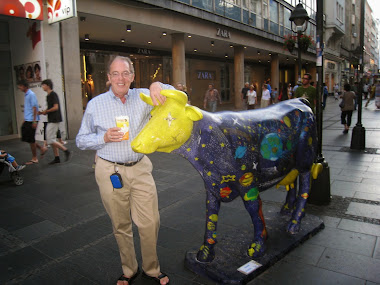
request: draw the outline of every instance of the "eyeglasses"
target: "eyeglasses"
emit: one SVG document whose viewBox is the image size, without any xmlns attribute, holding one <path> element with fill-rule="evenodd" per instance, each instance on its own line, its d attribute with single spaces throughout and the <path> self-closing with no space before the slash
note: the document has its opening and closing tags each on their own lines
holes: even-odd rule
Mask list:
<svg viewBox="0 0 380 285">
<path fill-rule="evenodd" d="M 309 78 L 305 78 L 304 76 L 303 80 L 311 80 Z"/>
<path fill-rule="evenodd" d="M 121 73 L 117 72 L 114 72 L 110 73 L 110 76 L 113 78 L 117 78 L 121 75 L 124 78 L 126 78 L 133 74 L 134 73 L 127 71 L 125 71 Z"/>
</svg>

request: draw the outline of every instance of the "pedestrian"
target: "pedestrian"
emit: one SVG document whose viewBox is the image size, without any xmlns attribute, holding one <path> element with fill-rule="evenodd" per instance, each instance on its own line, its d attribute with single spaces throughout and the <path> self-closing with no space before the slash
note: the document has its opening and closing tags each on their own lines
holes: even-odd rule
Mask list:
<svg viewBox="0 0 380 285">
<path fill-rule="evenodd" d="M 309 101 L 311 108 L 315 115 L 316 97 L 317 95 L 316 88 L 312 87 L 310 84 L 312 77 L 310 73 L 305 73 L 302 78 L 302 86 L 299 86 L 294 94 L 295 99 L 296 98 L 301 98 L 299 97 L 305 98 Z"/>
<path fill-rule="evenodd" d="M 375 95 L 376 87 L 374 83 L 371 87 L 370 96 L 369 96 L 365 105 L 365 107 L 367 107 L 370 101 L 375 98 Z"/>
<path fill-rule="evenodd" d="M 328 89 L 326 83 L 323 83 L 323 101 L 322 105 L 323 109 L 324 110 L 326 106 L 328 94 Z"/>
<path fill-rule="evenodd" d="M 25 142 L 29 143 L 32 153 L 32 157 L 29 161 L 25 163 L 26 165 L 35 164 L 39 163 L 37 156 L 37 149 L 39 149 L 42 157 L 46 152 L 47 148 L 39 145 L 35 140 L 35 134 L 39 119 L 39 115 L 38 102 L 35 93 L 29 89 L 29 82 L 24 79 L 18 81 L 17 86 L 19 90 L 25 93 L 24 108 L 24 121 L 21 128 L 21 140 Z"/>
<path fill-rule="evenodd" d="M 249 82 L 245 82 L 244 86 L 241 91 L 241 96 L 243 104 L 243 109 L 246 109 L 247 105 L 247 93 L 250 88 Z"/>
<path fill-rule="evenodd" d="M 270 94 L 272 94 L 272 88 L 270 84 L 270 79 L 269 77 L 265 83 L 267 84 L 267 88 Z"/>
<path fill-rule="evenodd" d="M 377 79 L 377 81 L 375 91 L 375 106 L 378 108 L 376 109 L 380 109 L 380 79 Z"/>
<path fill-rule="evenodd" d="M 270 93 L 267 87 L 267 84 L 263 84 L 262 88 L 263 92 L 262 90 L 261 104 L 261 108 L 265 108 L 265 107 L 269 106 L 271 98 Z"/>
<path fill-rule="evenodd" d="M 278 87 L 274 88 L 274 92 L 273 90 L 271 94 L 272 104 L 274 104 L 278 98 L 277 97 L 278 92 L 277 88 Z"/>
<path fill-rule="evenodd" d="M 214 84 L 210 83 L 204 97 L 204 108 L 205 110 L 208 103 L 209 111 L 212 112 L 216 112 L 217 108 L 217 103 L 221 104 L 221 100 L 220 95 L 218 91 L 214 86 Z"/>
<path fill-rule="evenodd" d="M 54 154 L 54 160 L 53 160 L 47 164 L 53 165 L 52 164 L 60 163 L 59 149 L 63 151 L 65 155 L 65 161 L 68 161 L 70 158 L 72 153 L 62 144 L 57 141 L 57 133 L 59 129 L 59 123 L 62 122 L 62 118 L 59 100 L 57 93 L 53 91 L 53 84 L 50 79 L 46 79 L 42 81 L 41 86 L 44 91 L 48 93 L 46 98 L 47 102 L 47 109 L 38 113 L 41 115 L 48 115 L 48 123 L 46 129 L 46 136 L 47 144 L 52 146 Z"/>
<path fill-rule="evenodd" d="M 7 161 L 8 162 L 12 165 L 15 170 L 16 171 L 20 171 L 26 167 L 25 165 L 20 165 L 17 163 L 15 158 L 4 150 L 0 150 L 0 161 L 3 160 Z"/>
<path fill-rule="evenodd" d="M 354 100 L 356 96 L 354 92 L 352 90 L 351 92 L 351 87 L 348 83 L 344 85 L 344 92 L 341 96 L 343 103 L 344 101 L 344 105 L 341 109 L 341 122 L 344 126 L 343 134 L 347 134 L 349 130 L 351 123 L 352 114 L 354 109 Z"/>
<path fill-rule="evenodd" d="M 293 91 L 291 83 L 288 84 L 287 93 L 287 99 L 284 98 L 283 100 L 292 99 L 293 95 Z"/>
<path fill-rule="evenodd" d="M 185 93 L 187 95 L 188 99 L 188 104 L 192 104 L 191 103 L 190 97 L 187 91 L 187 89 L 185 85 L 181 83 L 177 83 L 176 85 L 176 89 L 181 91 Z"/>
<path fill-rule="evenodd" d="M 358 82 L 354 82 L 354 84 L 353 88 L 352 88 L 356 96 L 355 99 L 355 103 L 354 110 L 357 110 L 358 101 L 356 100 L 358 100 L 359 88 L 359 84 Z"/>
<path fill-rule="evenodd" d="M 337 82 L 334 86 L 334 97 L 336 101 L 338 100 L 339 96 L 339 86 Z"/>
<path fill-rule="evenodd" d="M 256 86 L 252 84 L 251 83 L 249 90 L 247 91 L 248 109 L 255 109 L 255 107 L 257 99 Z"/>
<path fill-rule="evenodd" d="M 159 217 L 157 192 L 152 173 L 152 164 L 147 156 L 132 151 L 130 143 L 148 122 L 150 117 L 151 106 L 143 102 L 139 97 L 140 93 L 150 94 L 154 105 L 163 104 L 166 98 L 159 93 L 163 89 L 174 89 L 174 87 L 157 82 L 152 83 L 149 89 L 129 89 L 135 77 L 133 64 L 129 58 L 117 56 L 108 65 L 108 78 L 112 84 L 110 90 L 95 97 L 88 103 L 76 141 L 77 146 L 81 149 L 91 149 L 97 151 L 97 160 L 95 168 L 95 176 L 104 206 L 112 221 L 113 231 L 119 247 L 123 273 L 117 281 L 117 285 L 130 284 L 139 273 L 133 240 L 132 221 L 136 224 L 139 232 L 142 258 L 143 277 L 152 279 L 161 284 L 169 284 L 169 277 L 161 271 L 157 255 L 157 242 L 159 227 Z M 122 133 L 120 128 L 116 127 L 115 117 L 123 116 L 128 127 L 129 138 Z"/>
<path fill-rule="evenodd" d="M 369 87 L 367 83 L 364 83 L 363 88 L 364 99 L 367 99 L 368 95 L 368 89 Z"/>
<path fill-rule="evenodd" d="M 294 85 L 292 93 L 292 98 L 294 98 L 294 95 L 298 87 L 301 86 L 301 82 L 298 81 L 296 85 L 295 83 L 295 87 Z M 290 97 L 289 99 L 291 99 Z"/>
</svg>

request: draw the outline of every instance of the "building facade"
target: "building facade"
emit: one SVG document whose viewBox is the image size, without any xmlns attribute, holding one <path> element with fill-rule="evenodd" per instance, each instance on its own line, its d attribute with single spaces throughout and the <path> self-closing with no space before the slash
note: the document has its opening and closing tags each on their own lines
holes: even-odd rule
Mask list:
<svg viewBox="0 0 380 285">
<path fill-rule="evenodd" d="M 298 73 L 297 52 L 291 53 L 283 47 L 284 36 L 291 33 L 290 13 L 299 0 L 214 0 L 202 1 L 192 0 L 184 1 L 76 0 L 76 16 L 57 23 L 49 24 L 47 7 L 49 2 L 42 1 L 43 19 L 36 19 L 29 17 L 14 17 L 6 11 L 0 15 L 0 51 L 2 76 L 0 84 L 4 98 L 0 104 L 0 139 L 18 137 L 23 118 L 23 94 L 17 89 L 16 82 L 24 76 L 30 76 L 30 87 L 37 95 L 41 109 L 45 109 L 45 95 L 40 86 L 41 79 L 52 78 L 61 102 L 64 119 L 60 130 L 69 138 L 75 139 L 87 101 L 105 91 L 107 78 L 107 62 L 115 55 L 125 55 L 132 59 L 136 72 L 134 87 L 147 87 L 153 80 L 173 84 L 180 82 L 186 85 L 193 105 L 202 107 L 203 97 L 209 83 L 214 83 L 222 96 L 223 104 L 226 108 L 238 110 L 242 108 L 241 89 L 246 81 L 257 85 L 260 97 L 262 83 L 270 78 L 272 89 L 296 83 Z M 302 1 L 311 19 L 305 33 L 315 38 L 316 0 Z M 309 72 L 315 75 L 315 51 L 313 47 L 302 53 L 302 73 Z M 41 121 L 37 131 L 37 139 L 42 140 L 43 126 Z M 32 68 L 31 74 L 26 72 Z"/>
</svg>

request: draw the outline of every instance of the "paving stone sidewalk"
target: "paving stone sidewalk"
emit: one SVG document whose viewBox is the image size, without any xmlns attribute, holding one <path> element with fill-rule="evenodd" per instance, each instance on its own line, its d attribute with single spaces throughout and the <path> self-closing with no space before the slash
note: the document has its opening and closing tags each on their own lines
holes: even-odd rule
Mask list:
<svg viewBox="0 0 380 285">
<path fill-rule="evenodd" d="M 95 181 L 92 166 L 95 152 L 77 150 L 73 141 L 69 141 L 67 146 L 75 151 L 71 162 L 51 166 L 46 163 L 53 158 L 51 150 L 39 164 L 28 166 L 21 172 L 26 183 L 21 186 L 14 186 L 5 169 L 0 176 L 0 284 L 113 284 L 122 272 L 117 246 L 113 236 L 110 221 L 103 208 Z M 344 135 L 337 101 L 330 97 L 324 115 L 323 140 L 323 153 L 330 168 L 332 202 L 327 206 L 308 205 L 306 212 L 323 218 L 326 228 L 297 248 L 249 284 L 380 284 L 380 151 L 380 111 L 376 110 L 373 103 L 363 110 L 362 124 L 366 129 L 366 151 L 350 151 L 351 133 Z M 204 229 L 205 195 L 203 183 L 199 175 L 187 161 L 176 155 L 156 153 L 150 156 L 154 166 L 154 176 L 158 187 L 161 222 L 158 247 L 162 270 L 170 276 L 172 284 L 215 284 L 209 280 L 195 275 L 184 267 L 184 258 L 187 250 L 199 247 L 202 243 Z M 237 199 L 230 203 L 222 205 L 218 227 L 219 235 L 251 226 L 250 218 L 241 201 Z M 14 139 L 0 142 L 1 147 L 14 155 L 19 163 L 31 159 L 28 145 Z M 286 190 L 272 188 L 262 193 L 263 205 L 282 206 Z M 134 284 L 154 284 L 138 276 Z M 354 112 L 353 125 L 358 121 Z M 136 238 L 136 249 L 140 243 Z"/>
</svg>

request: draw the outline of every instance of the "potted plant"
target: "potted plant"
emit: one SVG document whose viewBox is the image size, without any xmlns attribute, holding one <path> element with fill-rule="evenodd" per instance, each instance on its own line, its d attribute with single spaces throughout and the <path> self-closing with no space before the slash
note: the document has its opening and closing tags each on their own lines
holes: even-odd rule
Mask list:
<svg viewBox="0 0 380 285">
<path fill-rule="evenodd" d="M 286 35 L 285 34 L 284 41 L 284 49 L 288 49 L 290 53 L 291 52 L 294 50 L 296 42 L 297 42 L 297 37 L 290 34 Z"/>
<path fill-rule="evenodd" d="M 300 35 L 299 42 L 299 48 L 303 51 L 307 51 L 307 50 L 310 46 L 314 44 L 314 42 L 311 36 L 305 35 Z"/>
</svg>

